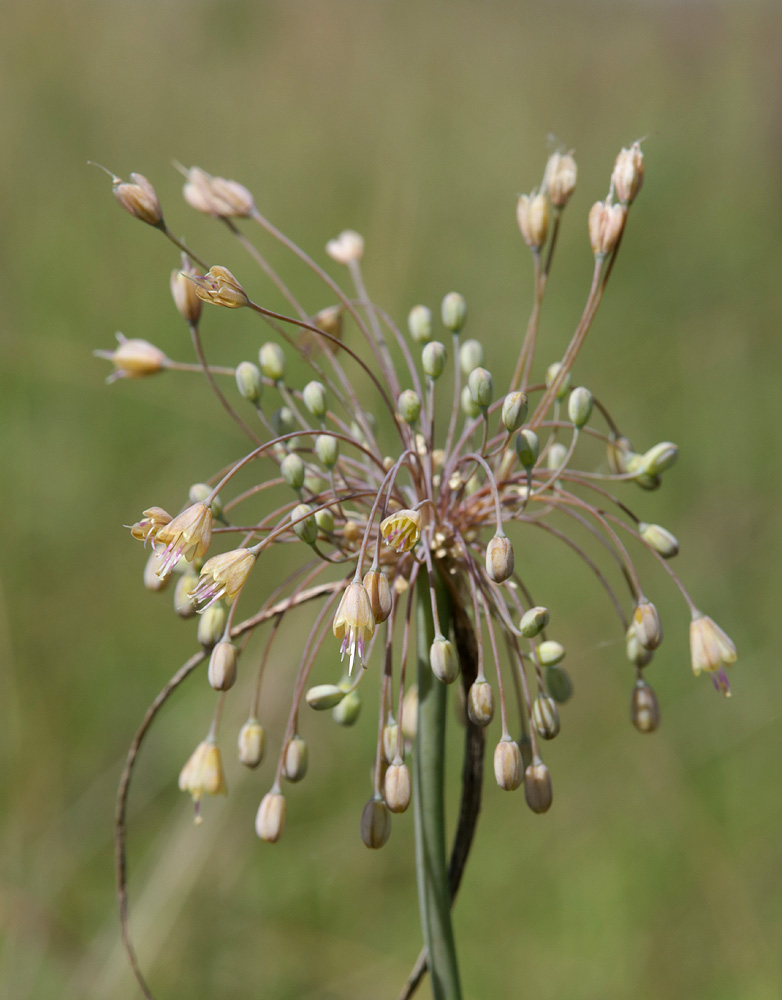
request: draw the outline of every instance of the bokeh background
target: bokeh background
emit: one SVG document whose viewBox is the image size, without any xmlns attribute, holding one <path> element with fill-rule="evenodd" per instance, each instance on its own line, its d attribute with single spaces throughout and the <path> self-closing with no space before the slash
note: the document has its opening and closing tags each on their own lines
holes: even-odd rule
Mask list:
<svg viewBox="0 0 782 1000">
<path fill-rule="evenodd" d="M 540 181 L 551 131 L 579 158 L 579 188 L 567 211 L 542 323 L 542 363 L 559 357 L 583 303 L 591 266 L 584 219 L 592 201 L 604 195 L 618 148 L 646 133 L 647 176 L 603 307 L 577 369 L 577 379 L 605 399 L 639 448 L 670 437 L 680 443 L 681 459 L 658 494 L 626 493 L 641 514 L 674 530 L 683 544 L 677 564 L 700 603 L 740 645 L 731 702 L 689 670 L 686 612 L 663 573 L 646 564 L 647 591 L 662 611 L 667 638 L 648 674 L 662 702 L 663 727 L 647 739 L 627 721 L 631 677 L 608 605 L 568 554 L 517 545 L 517 564 L 528 560 L 553 611 L 577 690 L 549 756 L 556 806 L 541 818 L 487 781 L 483 818 L 455 914 L 466 995 L 474 998 L 768 1000 L 780 996 L 782 912 L 780 477 L 782 9 L 773 2 L 347 2 L 12 2 L 4 7 L 0 52 L 0 204 L 3 511 L 0 533 L 0 798 L 0 996 L 17 999 L 116 1000 L 138 996 L 119 945 L 111 846 L 114 793 L 125 751 L 147 703 L 195 646 L 194 625 L 174 618 L 169 594 L 151 595 L 140 586 L 144 555 L 123 529 L 150 502 L 177 508 L 187 489 L 239 453 L 240 438 L 195 375 L 108 386 L 94 349 L 111 347 L 116 329 L 189 360 L 188 340 L 167 293 L 173 250 L 118 207 L 92 158 L 123 175 L 141 170 L 158 188 L 169 223 L 204 254 L 231 267 L 263 302 L 277 301 L 224 231 L 183 204 L 173 158 L 247 183 L 265 214 L 323 261 L 325 240 L 349 225 L 367 237 L 366 278 L 373 296 L 401 322 L 410 306 L 458 288 L 470 301 L 470 335 L 482 338 L 494 372 L 507 370 L 530 304 L 530 267 L 513 218 L 515 197 Z M 213 697 L 199 674 L 164 711 L 141 760 L 130 806 L 131 904 L 139 957 L 159 998 L 394 998 L 419 948 L 411 816 L 400 818 L 384 851 L 368 852 L 357 837 L 374 739 L 371 703 L 353 731 L 311 722 L 311 775 L 292 792 L 286 836 L 273 848 L 258 843 L 251 824 L 272 763 L 246 776 L 228 759 L 229 799 L 209 802 L 200 829 L 175 784 L 179 768 L 207 727 Z M 213 311 L 203 325 L 210 356 L 232 362 L 267 335 L 251 316 Z M 298 648 L 292 633 L 278 647 L 264 721 L 278 738 Z M 314 310 L 328 302 L 308 273 L 264 242 L 274 262 Z M 227 753 L 246 706 L 238 696 L 224 726 Z M 458 732 L 451 738 L 451 806 L 459 764 Z"/>
</svg>

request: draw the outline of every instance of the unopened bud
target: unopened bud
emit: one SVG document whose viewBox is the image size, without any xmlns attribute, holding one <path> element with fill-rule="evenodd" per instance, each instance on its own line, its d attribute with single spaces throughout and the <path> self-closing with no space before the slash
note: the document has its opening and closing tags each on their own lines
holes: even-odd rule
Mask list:
<svg viewBox="0 0 782 1000">
<path fill-rule="evenodd" d="M 210 658 L 208 670 L 208 679 L 211 686 L 217 691 L 227 691 L 234 685 L 237 673 L 237 663 L 238 655 L 235 645 L 229 641 L 219 641 L 214 645 Z"/>
<path fill-rule="evenodd" d="M 294 736 L 286 745 L 283 756 L 282 773 L 287 780 L 293 783 L 301 781 L 305 777 L 308 766 L 308 750 L 306 742 L 300 736 Z"/>
<path fill-rule="evenodd" d="M 411 310 L 408 316 L 408 328 L 412 337 L 416 342 L 424 344 L 428 342 L 431 338 L 432 332 L 432 314 L 430 309 L 424 305 L 416 305 Z"/>
<path fill-rule="evenodd" d="M 280 465 L 280 470 L 287 485 L 298 491 L 304 485 L 305 471 L 304 461 L 295 453 L 290 453 L 285 456 Z"/>
<path fill-rule="evenodd" d="M 211 496 L 212 492 L 212 487 L 206 483 L 195 483 L 190 486 L 188 491 L 189 503 L 193 505 L 206 503 Z M 223 507 L 219 494 L 209 499 L 209 506 L 213 517 L 219 517 L 222 513 Z"/>
<path fill-rule="evenodd" d="M 233 180 L 228 180 L 221 177 L 212 177 L 210 185 L 212 192 L 219 204 L 221 209 L 219 214 L 223 217 L 231 216 L 246 217 L 252 213 L 255 207 L 252 195 L 245 186 Z"/>
<path fill-rule="evenodd" d="M 539 456 L 539 440 L 537 434 L 533 431 L 523 427 L 519 432 L 515 439 L 515 445 L 518 458 L 524 468 L 529 469 L 533 468 Z"/>
<path fill-rule="evenodd" d="M 407 810 L 411 797 L 411 779 L 409 769 L 405 763 L 391 763 L 386 772 L 384 782 L 384 796 L 388 809 L 393 813 L 401 813 Z"/>
<path fill-rule="evenodd" d="M 319 381 L 313 380 L 306 385 L 302 393 L 302 397 L 306 407 L 312 415 L 321 420 L 326 415 L 327 409 L 327 397 L 325 388 Z"/>
<path fill-rule="evenodd" d="M 532 719 L 536 730 L 543 739 L 550 740 L 556 737 L 560 730 L 560 719 L 555 700 L 543 694 L 539 694 L 533 703 L 532 710 Z"/>
<path fill-rule="evenodd" d="M 643 733 L 652 733 L 659 727 L 660 719 L 660 713 L 659 704 L 655 693 L 651 686 L 640 678 L 634 686 L 631 698 L 631 720 L 636 729 Z"/>
<path fill-rule="evenodd" d="M 130 182 L 124 182 L 115 177 L 113 183 L 113 194 L 123 208 L 136 218 L 152 226 L 160 226 L 163 222 L 163 213 L 155 190 L 151 183 L 140 173 L 130 173 Z"/>
<path fill-rule="evenodd" d="M 346 727 L 350 727 L 357 721 L 361 707 L 361 700 L 358 691 L 353 690 L 347 693 L 340 703 L 335 706 L 332 711 L 332 717 L 337 724 Z"/>
<path fill-rule="evenodd" d="M 292 433 L 296 427 L 295 418 L 292 410 L 287 406 L 283 406 L 274 411 L 272 418 L 272 424 L 276 433 L 280 436 Z M 293 444 L 289 442 L 289 448 Z"/>
<path fill-rule="evenodd" d="M 546 386 L 549 387 L 558 379 L 562 366 L 561 362 L 554 362 L 548 366 L 546 374 Z M 556 392 L 556 399 L 563 400 L 570 390 L 571 382 L 571 373 L 567 372 L 558 385 Z"/>
<path fill-rule="evenodd" d="M 656 650 L 662 641 L 663 635 L 661 622 L 656 607 L 649 601 L 642 597 L 634 609 L 632 622 L 639 644 L 646 650 Z"/>
<path fill-rule="evenodd" d="M 480 415 L 482 411 L 480 406 L 475 401 L 469 386 L 464 386 L 461 392 L 461 407 L 462 411 L 467 417 L 471 419 Z"/>
<path fill-rule="evenodd" d="M 237 365 L 235 372 L 235 377 L 238 390 L 240 394 L 244 399 L 256 403 L 260 402 L 263 386 L 261 373 L 257 366 L 251 362 L 247 361 L 243 361 Z"/>
<path fill-rule="evenodd" d="M 388 577 L 380 570 L 370 570 L 364 575 L 363 584 L 368 592 L 373 615 L 376 624 L 386 621 L 392 609 L 393 602 Z"/>
<path fill-rule="evenodd" d="M 114 370 L 107 380 L 110 384 L 120 378 L 143 378 L 157 373 L 169 365 L 169 360 L 161 350 L 147 341 L 140 339 L 128 339 L 122 333 L 117 332 L 116 336 L 119 346 L 112 351 L 97 350 L 94 355 L 113 362 Z"/>
<path fill-rule="evenodd" d="M 247 305 L 249 300 L 242 286 L 231 272 L 223 266 L 215 265 L 203 276 L 186 271 L 186 276 L 195 286 L 197 296 L 201 299 L 216 305 L 231 308 L 239 308 Z"/>
<path fill-rule="evenodd" d="M 511 791 L 517 789 L 522 782 L 524 773 L 521 752 L 517 743 L 508 737 L 503 739 L 497 744 L 494 754 L 494 770 L 496 782 L 501 789 Z"/>
<path fill-rule="evenodd" d="M 548 666 L 560 663 L 565 658 L 565 649 L 559 642 L 552 640 L 541 642 L 537 650 L 540 663 L 543 666 Z"/>
<path fill-rule="evenodd" d="M 490 406 L 494 397 L 494 386 L 492 374 L 487 369 L 480 367 L 475 367 L 470 373 L 468 380 L 468 386 L 472 397 L 475 403 L 483 410 Z"/>
<path fill-rule="evenodd" d="M 649 475 L 654 476 L 661 474 L 675 464 L 678 456 L 678 446 L 672 442 L 661 442 L 652 447 L 641 458 L 641 471 Z"/>
<path fill-rule="evenodd" d="M 575 189 L 577 177 L 577 166 L 573 156 L 569 153 L 565 154 L 555 153 L 549 157 L 544 174 L 544 187 L 548 194 L 551 204 L 559 208 L 564 207 Z"/>
<path fill-rule="evenodd" d="M 588 218 L 588 225 L 590 241 L 595 256 L 599 258 L 605 257 L 615 248 L 624 227 L 626 213 L 624 208 L 620 205 L 613 205 L 608 202 L 597 201 L 590 210 Z"/>
<path fill-rule="evenodd" d="M 417 685 L 412 684 L 405 693 L 403 701 L 403 706 L 402 725 L 404 737 L 412 742 L 416 738 L 417 732 L 418 704 L 418 692 Z"/>
<path fill-rule="evenodd" d="M 311 513 L 312 508 L 307 504 L 300 504 L 295 507 L 291 513 L 291 518 L 293 529 L 297 536 L 308 545 L 314 544 L 317 540 L 318 529 L 316 519 Z"/>
<path fill-rule="evenodd" d="M 402 392 L 399 397 L 397 403 L 398 412 L 404 421 L 409 425 L 415 424 L 419 417 L 421 409 L 421 401 L 419 396 L 413 390 L 407 389 Z"/>
<path fill-rule="evenodd" d="M 551 807 L 553 796 L 552 783 L 548 768 L 539 758 L 535 758 L 532 763 L 526 769 L 524 775 L 525 797 L 527 804 L 532 811 L 539 814 L 545 813 Z"/>
<path fill-rule="evenodd" d="M 566 446 L 560 442 L 555 442 L 550 446 L 546 457 L 548 469 L 552 471 L 561 470 L 567 457 L 568 450 Z"/>
<path fill-rule="evenodd" d="M 352 230 L 344 230 L 335 238 L 326 243 L 326 253 L 336 262 L 346 265 L 361 259 L 364 251 L 364 240 L 360 234 Z"/>
<path fill-rule="evenodd" d="M 182 259 L 182 269 L 171 271 L 170 282 L 170 289 L 174 303 L 178 311 L 185 321 L 193 325 L 197 324 L 200 318 L 202 310 L 202 299 L 197 295 L 196 287 L 187 275 L 192 274 L 199 274 L 193 267 L 188 257 L 183 254 Z"/>
<path fill-rule="evenodd" d="M 272 843 L 278 840 L 284 828 L 286 812 L 286 800 L 281 793 L 273 791 L 266 794 L 261 802 L 256 816 L 255 829 L 260 839 Z"/>
<path fill-rule="evenodd" d="M 494 713 L 493 692 L 490 684 L 484 680 L 477 680 L 470 686 L 467 697 L 467 714 L 473 724 L 482 727 L 487 726 L 492 720 Z"/>
<path fill-rule="evenodd" d="M 459 673 L 459 664 L 453 644 L 442 636 L 433 641 L 430 647 L 430 665 L 435 676 L 445 684 L 450 684 L 456 679 Z"/>
<path fill-rule="evenodd" d="M 653 658 L 654 652 L 650 649 L 645 649 L 640 643 L 633 623 L 627 628 L 626 637 L 626 652 L 628 660 L 635 666 L 641 668 L 646 666 Z"/>
<path fill-rule="evenodd" d="M 592 412 L 594 401 L 594 397 L 590 390 L 584 387 L 577 387 L 571 392 L 568 403 L 568 414 L 571 421 L 578 429 L 582 428 L 588 421 Z"/>
<path fill-rule="evenodd" d="M 374 797 L 368 801 L 363 810 L 361 820 L 361 839 L 368 848 L 379 849 L 387 842 L 390 835 L 391 825 L 391 819 L 389 811 L 382 799 Z"/>
<path fill-rule="evenodd" d="M 341 688 L 332 684 L 315 685 L 306 692 L 306 702 L 313 708 L 317 710 L 325 710 L 332 709 L 342 701 L 345 696 L 345 691 Z"/>
<path fill-rule="evenodd" d="M 514 554 L 511 542 L 504 534 L 496 533 L 487 545 L 485 565 L 487 574 L 492 581 L 499 584 L 504 582 L 512 575 L 514 568 Z"/>
<path fill-rule="evenodd" d="M 197 607 L 191 596 L 192 590 L 193 592 L 198 584 L 198 575 L 189 569 L 179 577 L 174 592 L 174 608 L 176 613 L 183 619 L 187 619 L 195 615 L 197 611 Z"/>
<path fill-rule="evenodd" d="M 459 292 L 449 292 L 442 301 L 441 312 L 443 325 L 454 333 L 459 333 L 465 324 L 467 316 L 467 308 L 465 299 Z"/>
<path fill-rule="evenodd" d="M 505 398 L 502 409 L 502 422 L 508 432 L 513 433 L 521 427 L 526 419 L 528 412 L 528 398 L 525 392 L 517 391 L 508 394 Z"/>
<path fill-rule="evenodd" d="M 637 527 L 643 540 L 665 559 L 673 558 L 679 551 L 679 542 L 673 534 L 659 525 L 640 522 Z"/>
<path fill-rule="evenodd" d="M 398 731 L 398 725 L 392 721 L 383 727 L 382 739 L 383 757 L 386 763 L 392 763 L 397 755 Z"/>
<path fill-rule="evenodd" d="M 619 201 L 625 206 L 630 205 L 641 189 L 644 177 L 644 159 L 639 142 L 635 142 L 629 149 L 622 148 L 616 159 L 611 178 L 615 193 Z"/>
<path fill-rule="evenodd" d="M 315 452 L 318 459 L 326 468 L 330 469 L 336 464 L 339 454 L 339 441 L 331 435 L 327 434 L 322 434 L 317 437 L 315 441 Z"/>
<path fill-rule="evenodd" d="M 520 630 L 525 638 L 534 638 L 547 627 L 550 619 L 550 614 L 547 608 L 540 606 L 536 606 L 525 612 L 520 621 Z"/>
<path fill-rule="evenodd" d="M 259 359 L 261 370 L 266 377 L 276 382 L 282 379 L 285 373 L 285 356 L 281 347 L 277 344 L 273 342 L 265 342 L 259 350 Z"/>
<path fill-rule="evenodd" d="M 165 563 L 165 559 L 162 551 L 153 550 L 147 560 L 143 574 L 144 587 L 152 592 L 158 592 L 164 590 L 169 584 L 171 577 L 170 572 L 164 572 L 160 575 Z"/>
<path fill-rule="evenodd" d="M 333 533 L 335 525 L 333 513 L 330 508 L 323 508 L 315 512 L 316 522 L 320 532 L 329 535 Z"/>
<path fill-rule="evenodd" d="M 572 696 L 573 690 L 573 686 L 571 678 L 565 669 L 558 665 L 551 665 L 547 667 L 545 677 L 546 687 L 551 697 L 556 702 L 560 704 L 566 703 Z"/>
<path fill-rule="evenodd" d="M 484 356 L 484 350 L 482 345 L 478 340 L 472 339 L 468 339 L 462 343 L 459 352 L 459 361 L 462 373 L 468 377 L 472 371 L 483 364 Z"/>
<path fill-rule="evenodd" d="M 238 758 L 243 765 L 254 769 L 260 764 L 263 758 L 265 743 L 265 733 L 257 718 L 251 716 L 240 729 L 237 742 Z"/>
<path fill-rule="evenodd" d="M 546 240 L 548 229 L 548 219 L 549 211 L 548 200 L 543 192 L 531 194 L 531 196 L 523 195 L 519 198 L 517 205 L 517 220 L 522 236 L 529 249 L 538 250 Z"/>
<path fill-rule="evenodd" d="M 206 648 L 210 648 L 218 642 L 224 633 L 227 613 L 222 603 L 215 603 L 206 608 L 200 615 L 197 630 L 197 638 L 199 643 Z"/>
<path fill-rule="evenodd" d="M 438 341 L 432 341 L 425 346 L 422 352 L 422 367 L 425 374 L 430 378 L 434 380 L 438 379 L 443 372 L 447 358 L 447 353 L 443 344 Z"/>
</svg>

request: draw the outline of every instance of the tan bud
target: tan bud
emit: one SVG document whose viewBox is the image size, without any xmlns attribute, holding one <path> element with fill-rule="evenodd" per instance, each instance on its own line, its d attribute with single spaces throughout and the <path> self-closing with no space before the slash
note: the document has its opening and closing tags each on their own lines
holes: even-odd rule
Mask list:
<svg viewBox="0 0 782 1000">
<path fill-rule="evenodd" d="M 565 154 L 555 153 L 550 156 L 546 166 L 544 177 L 544 186 L 552 205 L 560 208 L 564 207 L 575 189 L 577 178 L 577 165 L 571 153 Z"/>
<path fill-rule="evenodd" d="M 488 726 L 494 716 L 493 692 L 490 684 L 484 680 L 477 680 L 469 688 L 467 699 L 467 714 L 473 724 L 482 727 Z"/>
<path fill-rule="evenodd" d="M 219 213 L 222 217 L 229 216 L 247 217 L 254 211 L 255 206 L 253 197 L 249 190 L 238 182 L 220 177 L 213 177 L 210 184 L 212 193 L 222 209 Z"/>
<path fill-rule="evenodd" d="M 158 592 L 164 590 L 169 584 L 171 577 L 170 572 L 160 574 L 163 563 L 163 553 L 153 550 L 146 562 L 143 574 L 143 580 L 145 588 L 153 592 Z"/>
<path fill-rule="evenodd" d="M 641 647 L 647 650 L 656 650 L 662 641 L 663 635 L 662 627 L 658 612 L 654 605 L 642 596 L 633 612 L 632 624 Z"/>
<path fill-rule="evenodd" d="M 385 761 L 390 764 L 397 757 L 398 727 L 394 721 L 384 726 L 382 736 L 382 740 L 383 756 Z"/>
<path fill-rule="evenodd" d="M 640 678 L 634 686 L 631 698 L 631 720 L 636 729 L 643 733 L 652 733 L 659 727 L 660 719 L 660 713 L 659 704 L 655 693 L 649 684 Z"/>
<path fill-rule="evenodd" d="M 124 182 L 114 177 L 113 188 L 114 195 L 123 208 L 136 218 L 152 226 L 160 226 L 163 222 L 163 213 L 155 190 L 151 183 L 142 175 L 138 173 L 130 173 L 131 182 Z"/>
<path fill-rule="evenodd" d="M 197 585 L 198 581 L 198 577 L 193 571 L 188 568 L 179 578 L 176 585 L 174 593 L 174 608 L 176 612 L 181 618 L 186 619 L 194 616 L 197 611 L 196 603 L 192 598 L 191 594 Z"/>
<path fill-rule="evenodd" d="M 402 727 L 404 736 L 412 742 L 416 737 L 417 733 L 418 701 L 418 692 L 417 685 L 412 684 L 405 693 L 403 704 Z"/>
<path fill-rule="evenodd" d="M 590 241 L 594 254 L 600 258 L 610 253 L 616 246 L 623 229 L 625 221 L 625 209 L 620 205 L 613 205 L 608 202 L 597 201 L 592 207 L 589 213 L 588 222 Z"/>
<path fill-rule="evenodd" d="M 498 532 L 487 545 L 485 563 L 487 574 L 492 581 L 499 584 L 504 582 L 512 575 L 514 568 L 514 552 L 510 541 L 505 535 Z"/>
<path fill-rule="evenodd" d="M 326 243 L 326 253 L 336 262 L 346 265 L 352 262 L 358 261 L 362 258 L 364 250 L 364 241 L 362 236 L 353 230 L 344 230 L 335 238 Z"/>
<path fill-rule="evenodd" d="M 544 813 L 550 808 L 553 798 L 552 782 L 548 768 L 539 758 L 534 758 L 532 763 L 526 769 L 524 775 L 525 797 L 527 804 L 532 811 L 539 814 Z"/>
<path fill-rule="evenodd" d="M 294 736 L 287 744 L 284 750 L 282 772 L 283 776 L 289 781 L 293 783 L 301 781 L 306 776 L 308 765 L 308 748 L 306 743 L 300 736 Z"/>
<path fill-rule="evenodd" d="M 191 274 L 196 275 L 200 274 L 192 266 L 187 257 L 183 254 L 182 269 L 171 271 L 170 284 L 170 290 L 175 306 L 182 317 L 189 323 L 194 325 L 198 323 L 202 310 L 202 300 L 197 294 L 195 284 L 186 275 Z"/>
<path fill-rule="evenodd" d="M 494 754 L 494 770 L 496 782 L 501 789 L 511 791 L 517 789 L 523 780 L 523 766 L 521 752 L 517 743 L 509 738 L 503 738 L 496 746 Z"/>
<path fill-rule="evenodd" d="M 250 717 L 239 731 L 237 743 L 239 761 L 244 765 L 253 769 L 257 767 L 263 759 L 265 744 L 265 732 L 257 718 Z"/>
<path fill-rule="evenodd" d="M 373 797 L 366 804 L 363 810 L 361 820 L 361 838 L 365 845 L 372 849 L 379 849 L 387 842 L 390 835 L 391 823 L 391 818 L 388 808 L 382 799 Z"/>
<path fill-rule="evenodd" d="M 390 614 L 393 602 L 388 577 L 380 570 L 369 570 L 364 577 L 363 584 L 368 592 L 373 615 L 376 623 L 381 623 L 387 620 Z"/>
<path fill-rule="evenodd" d="M 116 337 L 119 346 L 112 351 L 97 350 L 93 352 L 95 356 L 111 361 L 114 367 L 114 372 L 106 379 L 110 383 L 122 378 L 143 378 L 157 373 L 166 368 L 170 363 L 168 357 L 158 348 L 144 339 L 128 339 L 122 333 L 117 332 Z"/>
<path fill-rule="evenodd" d="M 615 193 L 619 201 L 626 206 L 632 203 L 640 190 L 644 179 L 644 159 L 639 142 L 635 142 L 629 149 L 623 148 L 617 156 L 611 178 Z"/>
<path fill-rule="evenodd" d="M 278 840 L 284 828 L 286 813 L 286 801 L 283 795 L 278 791 L 271 791 L 264 796 L 257 812 L 255 826 L 256 832 L 260 839 L 272 843 Z"/>
<path fill-rule="evenodd" d="M 231 308 L 239 308 L 247 305 L 249 300 L 242 286 L 231 272 L 223 266 L 215 265 L 204 275 L 195 274 L 191 272 L 186 275 L 195 286 L 197 296 L 201 299 L 216 305 Z"/>
<path fill-rule="evenodd" d="M 528 247 L 534 250 L 539 249 L 545 241 L 547 236 L 549 211 L 548 200 L 542 191 L 531 195 L 522 195 L 519 199 L 517 205 L 517 221 L 524 240 Z"/>
<path fill-rule="evenodd" d="M 384 796 L 388 809 L 393 813 L 401 813 L 407 810 L 411 797 L 411 777 L 407 765 L 401 762 L 392 762 L 386 772 L 384 782 Z"/>
<path fill-rule="evenodd" d="M 533 703 L 532 710 L 532 719 L 536 730 L 543 739 L 550 740 L 557 736 L 560 730 L 560 719 L 555 700 L 543 694 L 539 694 Z"/>
<path fill-rule="evenodd" d="M 452 643 L 441 636 L 435 638 L 430 647 L 430 665 L 435 676 L 445 684 L 450 684 L 456 679 L 459 673 L 459 663 Z"/>
<path fill-rule="evenodd" d="M 216 643 L 212 650 L 209 663 L 208 674 L 209 683 L 216 691 L 228 691 L 234 684 L 236 679 L 238 654 L 235 645 L 229 641 L 221 641 Z"/>
</svg>

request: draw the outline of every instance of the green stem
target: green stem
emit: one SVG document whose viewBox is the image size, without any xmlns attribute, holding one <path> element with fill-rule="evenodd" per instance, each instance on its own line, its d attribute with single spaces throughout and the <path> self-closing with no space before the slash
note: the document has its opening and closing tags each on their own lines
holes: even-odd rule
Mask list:
<svg viewBox="0 0 782 1000">
<path fill-rule="evenodd" d="M 444 745 L 446 714 L 446 688 L 432 673 L 429 661 L 429 648 L 435 636 L 427 574 L 419 573 L 418 582 L 418 726 L 414 763 L 414 801 L 417 877 L 422 929 L 428 955 L 434 1000 L 462 1000 L 451 915 L 451 896 L 446 863 L 444 809 Z M 450 624 L 450 603 L 446 594 L 438 586 L 438 609 L 441 627 L 446 634 Z"/>
</svg>

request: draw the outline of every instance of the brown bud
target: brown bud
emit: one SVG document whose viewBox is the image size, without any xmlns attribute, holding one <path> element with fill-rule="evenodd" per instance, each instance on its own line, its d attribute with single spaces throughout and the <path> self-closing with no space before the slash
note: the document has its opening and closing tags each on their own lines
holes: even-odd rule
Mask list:
<svg viewBox="0 0 782 1000">
<path fill-rule="evenodd" d="M 497 532 L 487 545 L 485 562 L 487 574 L 492 581 L 499 584 L 504 582 L 512 575 L 514 568 L 514 552 L 510 541 L 505 535 Z"/>
<path fill-rule="evenodd" d="M 552 784 L 549 770 L 537 756 L 526 769 L 524 775 L 525 799 L 530 809 L 536 813 L 544 813 L 551 807 L 553 796 Z"/>
<path fill-rule="evenodd" d="M 389 811 L 383 799 L 373 797 L 366 804 L 363 810 L 361 820 L 361 838 L 365 845 L 372 849 L 379 849 L 386 843 L 390 835 L 391 819 Z"/>
<path fill-rule="evenodd" d="M 163 222 L 163 213 L 155 190 L 151 183 L 142 175 L 138 173 L 130 173 L 131 182 L 123 182 L 118 178 L 114 178 L 113 187 L 113 193 L 120 204 L 134 217 L 152 226 L 160 226 Z"/>
<path fill-rule="evenodd" d="M 386 772 L 384 782 L 384 796 L 388 809 L 393 813 L 401 813 L 407 810 L 411 797 L 411 781 L 409 769 L 406 764 L 399 762 L 398 759 L 389 766 Z"/>
<path fill-rule="evenodd" d="M 494 770 L 496 782 L 501 789 L 510 791 L 518 788 L 522 781 L 524 773 L 521 752 L 517 743 L 508 737 L 503 739 L 497 744 L 494 754 Z"/>
<path fill-rule="evenodd" d="M 598 257 L 604 257 L 614 249 L 622 232 L 625 221 L 625 209 L 620 205 L 613 205 L 608 202 L 597 201 L 592 207 L 589 213 L 588 222 L 590 241 L 594 254 Z"/>
<path fill-rule="evenodd" d="M 476 680 L 469 688 L 467 699 L 467 713 L 473 724 L 482 727 L 487 726 L 492 720 L 494 711 L 492 686 L 485 680 Z"/>
<path fill-rule="evenodd" d="M 373 614 L 376 624 L 386 621 L 392 609 L 392 597 L 388 580 L 385 574 L 380 570 L 375 569 L 367 572 L 362 582 L 368 593 Z"/>
<path fill-rule="evenodd" d="M 660 713 L 659 704 L 655 693 L 651 686 L 640 678 L 634 686 L 631 698 L 631 720 L 634 726 L 642 733 L 652 733 L 658 728 L 660 721 Z"/>
</svg>

